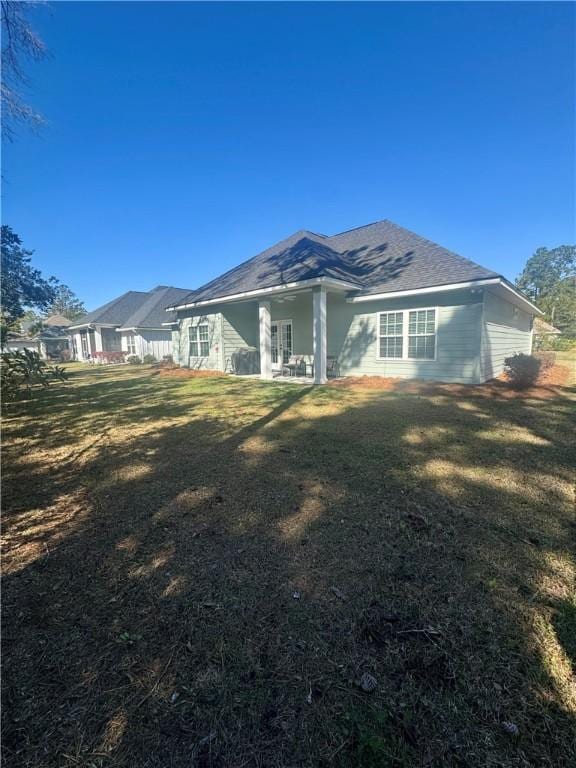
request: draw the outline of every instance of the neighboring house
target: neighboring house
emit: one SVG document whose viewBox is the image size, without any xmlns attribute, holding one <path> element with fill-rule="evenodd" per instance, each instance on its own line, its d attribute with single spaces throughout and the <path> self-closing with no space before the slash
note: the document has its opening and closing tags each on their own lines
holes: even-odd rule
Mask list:
<svg viewBox="0 0 576 768">
<path fill-rule="evenodd" d="M 534 319 L 534 324 L 533 329 L 535 342 L 556 337 L 562 334 L 560 330 L 539 316 Z"/>
<path fill-rule="evenodd" d="M 70 357 L 69 327 L 72 325 L 72 321 L 60 314 L 54 314 L 42 320 L 42 329 L 34 336 L 38 340 L 40 356 L 45 359 L 49 359 L 62 360 Z"/>
<path fill-rule="evenodd" d="M 503 370 L 504 358 L 515 352 L 531 352 L 533 317 L 541 312 L 502 276 L 386 220 L 327 237 L 307 231 L 298 232 L 170 305 L 179 320 L 174 332 L 174 360 L 184 366 L 233 371 L 235 355 L 244 349 L 256 349 L 257 369 L 263 378 L 272 378 L 295 355 L 309 355 L 315 383 L 323 383 L 331 371 L 346 376 L 376 375 L 476 383 L 498 376 Z"/>
<path fill-rule="evenodd" d="M 136 355 L 142 358 L 146 355 L 152 355 L 158 360 L 172 353 L 172 339 L 169 325 L 170 319 L 165 310 L 168 305 L 179 302 L 190 293 L 189 289 L 182 289 L 164 286 L 159 286 L 148 292 L 130 291 L 78 319 L 69 329 L 72 341 L 75 360 L 88 360 L 97 357 L 96 353 L 124 351 L 128 355 Z"/>
<path fill-rule="evenodd" d="M 7 350 L 12 351 L 27 349 L 38 352 L 43 359 L 63 360 L 70 356 L 69 350 L 70 346 L 68 329 L 72 322 L 62 315 L 56 314 L 41 320 L 42 328 L 36 333 L 32 332 L 35 323 L 31 322 L 24 324 L 24 334 L 9 332 L 5 346 Z"/>
<path fill-rule="evenodd" d="M 39 345 L 38 340 L 25 333 L 21 333 L 12 331 L 8 331 L 2 351 L 7 351 L 11 352 L 20 351 L 27 349 L 34 352 L 39 352 Z"/>
</svg>

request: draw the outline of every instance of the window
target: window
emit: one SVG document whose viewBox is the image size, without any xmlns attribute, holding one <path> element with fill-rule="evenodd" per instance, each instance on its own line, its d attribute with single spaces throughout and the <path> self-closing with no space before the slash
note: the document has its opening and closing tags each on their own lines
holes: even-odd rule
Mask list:
<svg viewBox="0 0 576 768">
<path fill-rule="evenodd" d="M 389 312 L 379 314 L 379 358 L 397 358 L 401 359 L 403 356 L 403 312 Z"/>
<path fill-rule="evenodd" d="M 127 346 L 127 351 L 128 355 L 136 355 L 136 343 L 134 334 L 127 334 L 126 340 Z"/>
<path fill-rule="evenodd" d="M 432 308 L 428 309 L 408 310 L 378 313 L 378 359 L 417 360 L 436 360 L 436 309 Z"/>
<path fill-rule="evenodd" d="M 426 309 L 424 310 L 409 311 L 408 336 L 408 359 L 435 360 L 436 332 L 436 309 Z"/>
<path fill-rule="evenodd" d="M 202 324 L 189 327 L 189 341 L 190 349 L 189 353 L 191 357 L 207 357 L 210 352 L 210 348 L 207 324 Z"/>
</svg>

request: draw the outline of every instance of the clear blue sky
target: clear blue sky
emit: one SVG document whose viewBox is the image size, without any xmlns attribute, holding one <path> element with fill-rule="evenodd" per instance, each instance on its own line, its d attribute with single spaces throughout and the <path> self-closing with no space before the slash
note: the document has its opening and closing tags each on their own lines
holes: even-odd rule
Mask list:
<svg viewBox="0 0 576 768">
<path fill-rule="evenodd" d="M 513 279 L 537 246 L 553 246 L 575 240 L 574 6 L 566 3 L 291 4 L 59 3 L 33 11 L 32 20 L 51 51 L 51 58 L 27 67 L 32 85 L 29 98 L 50 122 L 39 138 L 23 132 L 4 152 L 4 220 L 35 250 L 38 267 L 68 283 L 91 309 L 129 289 L 146 290 L 159 283 L 194 288 L 302 227 L 328 235 L 386 217 Z"/>
</svg>

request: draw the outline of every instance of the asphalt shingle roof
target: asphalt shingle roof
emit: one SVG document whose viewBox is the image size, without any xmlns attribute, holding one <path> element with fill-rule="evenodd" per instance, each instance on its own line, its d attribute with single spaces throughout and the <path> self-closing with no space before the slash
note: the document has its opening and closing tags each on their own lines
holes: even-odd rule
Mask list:
<svg viewBox="0 0 576 768">
<path fill-rule="evenodd" d="M 125 293 L 110 302 L 88 313 L 75 321 L 74 326 L 90 324 L 102 324 L 130 328 L 134 327 L 151 328 L 160 328 L 162 323 L 166 323 L 175 318 L 175 313 L 166 313 L 165 308 L 181 300 L 190 293 L 190 289 L 182 289 L 165 286 L 159 286 L 149 292 L 131 291 Z"/>
<path fill-rule="evenodd" d="M 356 285 L 361 294 L 381 293 L 435 286 L 500 276 L 491 271 L 387 220 L 385 220 L 327 237 L 303 229 L 189 294 L 180 301 L 180 305 L 216 299 L 248 291 L 321 277 L 336 278 Z"/>
<path fill-rule="evenodd" d="M 182 289 L 163 286 L 159 286 L 148 294 L 146 299 L 132 315 L 123 323 L 123 327 L 129 328 L 133 327 L 148 328 L 160 328 L 163 324 L 176 319 L 176 312 L 171 312 L 167 313 L 165 309 L 178 303 L 190 293 L 189 289 Z"/>
</svg>

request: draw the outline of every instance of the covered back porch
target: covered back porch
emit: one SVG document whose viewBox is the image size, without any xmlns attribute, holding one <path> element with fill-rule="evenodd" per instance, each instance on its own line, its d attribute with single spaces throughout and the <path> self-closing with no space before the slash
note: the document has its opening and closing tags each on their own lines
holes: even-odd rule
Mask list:
<svg viewBox="0 0 576 768">
<path fill-rule="evenodd" d="M 327 381 L 328 376 L 335 373 L 336 361 L 327 355 L 327 289 L 323 286 L 315 286 L 307 290 L 287 292 L 277 296 L 260 300 L 258 305 L 260 376 L 263 379 L 284 378 L 322 384 Z"/>
</svg>

